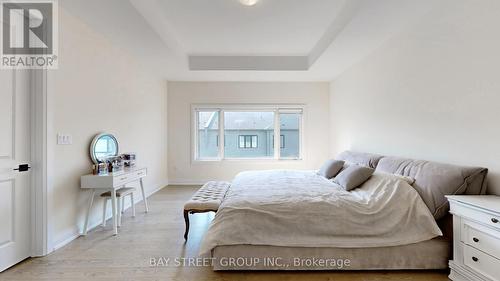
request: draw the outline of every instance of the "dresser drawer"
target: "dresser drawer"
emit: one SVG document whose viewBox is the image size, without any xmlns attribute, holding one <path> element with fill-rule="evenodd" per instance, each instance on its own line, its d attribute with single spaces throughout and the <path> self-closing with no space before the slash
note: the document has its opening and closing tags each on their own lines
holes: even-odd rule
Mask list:
<svg viewBox="0 0 500 281">
<path fill-rule="evenodd" d="M 500 216 L 481 211 L 474 208 L 459 204 L 451 204 L 451 212 L 469 220 L 477 222 L 494 228 L 498 231 L 500 231 Z"/>
<path fill-rule="evenodd" d="M 500 260 L 495 258 L 476 249 L 468 245 L 464 245 L 464 264 L 468 267 L 480 274 L 489 278 L 492 280 L 499 281 L 500 275 Z"/>
<path fill-rule="evenodd" d="M 480 250 L 495 257 L 500 258 L 500 232 L 469 222 L 465 221 L 464 223 L 462 239 L 464 243 Z"/>
</svg>

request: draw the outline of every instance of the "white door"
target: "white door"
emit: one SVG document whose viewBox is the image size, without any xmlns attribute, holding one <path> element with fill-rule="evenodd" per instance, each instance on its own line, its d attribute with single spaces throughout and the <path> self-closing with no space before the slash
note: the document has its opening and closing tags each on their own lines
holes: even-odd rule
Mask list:
<svg viewBox="0 0 500 281">
<path fill-rule="evenodd" d="M 31 233 L 30 226 L 30 171 L 13 170 L 23 164 L 30 164 L 30 98 L 29 89 L 30 74 L 29 70 L 9 70 L 1 69 L 0 74 L 0 272 L 30 256 L 30 237 Z"/>
</svg>

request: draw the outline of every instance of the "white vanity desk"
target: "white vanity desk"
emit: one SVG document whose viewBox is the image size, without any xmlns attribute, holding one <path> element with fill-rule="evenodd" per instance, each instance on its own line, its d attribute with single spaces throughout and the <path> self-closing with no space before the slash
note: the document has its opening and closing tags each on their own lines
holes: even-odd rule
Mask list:
<svg viewBox="0 0 500 281">
<path fill-rule="evenodd" d="M 117 228 L 120 214 L 120 210 L 117 210 L 116 191 L 128 184 L 139 180 L 146 211 L 148 213 L 148 206 L 142 179 L 147 175 L 147 169 L 143 167 L 134 167 L 130 168 L 125 168 L 124 170 L 117 172 L 100 175 L 94 175 L 92 174 L 81 176 L 81 188 L 90 190 L 91 194 L 89 200 L 88 208 L 82 234 L 85 235 L 87 234 L 88 221 L 94 198 L 97 191 L 102 192 L 111 191 L 112 211 L 114 236 L 118 233 Z"/>
</svg>

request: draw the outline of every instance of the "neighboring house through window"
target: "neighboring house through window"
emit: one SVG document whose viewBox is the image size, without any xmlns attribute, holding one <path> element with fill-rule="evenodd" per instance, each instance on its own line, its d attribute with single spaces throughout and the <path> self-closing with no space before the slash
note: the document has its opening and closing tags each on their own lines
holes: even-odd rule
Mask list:
<svg viewBox="0 0 500 281">
<path fill-rule="evenodd" d="M 193 107 L 195 133 L 194 131 L 194 160 L 251 159 L 301 159 L 302 151 L 302 116 L 303 110 L 301 106 L 279 106 L 267 105 L 263 106 L 245 105 L 232 105 L 220 106 L 205 105 Z M 219 146 L 222 140 L 224 146 Z"/>
</svg>

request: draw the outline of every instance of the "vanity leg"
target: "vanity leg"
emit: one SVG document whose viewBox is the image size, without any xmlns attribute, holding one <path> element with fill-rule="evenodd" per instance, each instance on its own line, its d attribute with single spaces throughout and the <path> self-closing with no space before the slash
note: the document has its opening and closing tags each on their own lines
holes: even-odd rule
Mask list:
<svg viewBox="0 0 500 281">
<path fill-rule="evenodd" d="M 90 213 L 92 206 L 95 194 L 95 190 L 93 188 L 91 192 L 91 197 L 89 198 L 89 202 L 87 212 L 82 234 L 85 235 L 87 235 L 88 222 L 89 220 Z"/>
<path fill-rule="evenodd" d="M 122 214 L 121 212 L 122 198 L 118 198 L 117 201 L 117 226 L 120 227 L 121 227 L 121 220 Z"/>
<path fill-rule="evenodd" d="M 143 198 L 143 199 L 145 206 L 145 211 L 146 213 L 150 211 L 149 210 L 146 196 L 145 195 L 144 187 L 143 183 L 143 179 L 141 177 L 140 182 L 141 190 Z"/>
<path fill-rule="evenodd" d="M 113 227 L 114 235 L 116 235 L 118 234 L 117 225 L 117 205 L 116 190 L 112 188 L 111 193 L 112 209 L 113 223 Z"/>
</svg>

